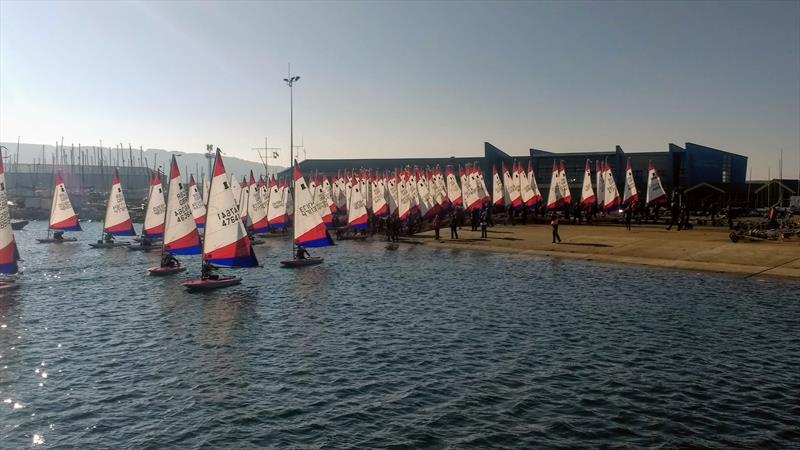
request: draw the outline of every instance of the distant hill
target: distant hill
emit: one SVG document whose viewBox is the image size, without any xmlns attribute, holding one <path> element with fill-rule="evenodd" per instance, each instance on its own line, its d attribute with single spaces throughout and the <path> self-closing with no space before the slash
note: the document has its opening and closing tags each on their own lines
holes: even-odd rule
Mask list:
<svg viewBox="0 0 800 450">
<path fill-rule="evenodd" d="M 139 149 L 130 150 L 125 149 L 118 153 L 116 149 L 110 149 L 111 165 L 129 166 L 132 156 L 134 166 L 140 166 L 145 165 L 151 168 L 158 164 L 165 171 L 173 153 L 179 156 L 178 163 L 182 172 L 187 170 L 198 178 L 200 174 L 208 172 L 208 161 L 203 153 L 189 153 L 159 149 L 147 149 L 140 153 Z M 44 148 L 44 161 L 48 164 L 53 162 L 56 146 L 50 145 L 20 143 L 18 159 L 16 142 L 0 142 L 0 145 L 5 146 L 8 150 L 4 151 L 6 170 L 13 171 L 13 163 L 26 164 L 41 163 Z M 226 171 L 240 177 L 247 174 L 252 170 L 256 176 L 263 173 L 263 163 L 225 156 Z M 64 145 L 65 163 L 70 164 L 70 157 L 77 166 L 80 162 L 82 152 L 85 164 L 98 165 L 100 160 L 99 151 L 96 147 L 83 147 L 81 153 L 76 146 L 70 155 L 71 147 Z M 274 174 L 286 169 L 283 167 L 270 165 L 269 170 L 270 174 Z M 107 147 L 103 153 L 103 165 L 109 165 L 109 150 Z"/>
</svg>

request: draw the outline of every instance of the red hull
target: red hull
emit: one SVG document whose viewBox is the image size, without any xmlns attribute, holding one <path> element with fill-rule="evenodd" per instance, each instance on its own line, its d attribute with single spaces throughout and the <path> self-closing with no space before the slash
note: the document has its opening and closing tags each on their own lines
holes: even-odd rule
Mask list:
<svg viewBox="0 0 800 450">
<path fill-rule="evenodd" d="M 285 260 L 280 262 L 283 267 L 290 268 L 302 267 L 306 266 L 315 265 L 322 263 L 324 259 L 320 257 L 311 257 L 313 258 L 299 259 Z"/>
<path fill-rule="evenodd" d="M 182 283 L 182 284 L 188 291 L 192 292 L 205 291 L 236 285 L 242 282 L 240 277 L 225 277 L 215 280 L 211 279 L 203 280 L 193 280 Z"/>
<path fill-rule="evenodd" d="M 160 276 L 164 276 L 182 272 L 186 270 L 186 266 L 177 266 L 175 267 L 153 267 L 148 269 L 149 275 Z"/>
</svg>

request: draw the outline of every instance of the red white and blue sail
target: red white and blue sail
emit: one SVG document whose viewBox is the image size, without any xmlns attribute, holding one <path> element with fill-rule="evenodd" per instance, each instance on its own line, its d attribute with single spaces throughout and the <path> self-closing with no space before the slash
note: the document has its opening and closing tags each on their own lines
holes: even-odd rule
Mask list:
<svg viewBox="0 0 800 450">
<path fill-rule="evenodd" d="M 316 208 L 327 228 L 333 226 L 333 218 L 332 213 L 329 207 L 328 198 L 325 192 L 325 188 L 321 180 L 316 180 L 313 184 L 312 191 L 314 192 L 313 199 Z"/>
<path fill-rule="evenodd" d="M 190 206 L 195 222 L 196 227 L 199 229 L 203 229 L 205 224 L 206 212 L 205 204 L 194 179 L 193 175 L 190 175 L 189 194 Z"/>
<path fill-rule="evenodd" d="M 133 236 L 136 234 L 134 230 L 132 222 L 126 203 L 119 176 L 118 170 L 115 167 L 115 174 L 107 203 L 107 207 L 104 222 L 104 233 L 110 233 L 115 236 Z"/>
<path fill-rule="evenodd" d="M 249 211 L 248 219 L 253 232 L 258 233 L 264 233 L 268 231 L 269 227 L 268 225 L 266 200 L 262 193 L 269 192 L 264 189 L 264 182 L 262 178 L 257 185 L 255 178 L 251 170 L 250 177 L 250 193 L 248 205 Z"/>
<path fill-rule="evenodd" d="M 10 275 L 18 272 L 18 252 L 12 228 L 8 203 L 8 196 L 6 188 L 5 174 L 3 164 L 2 155 L 0 152 L 0 273 Z"/>
<path fill-rule="evenodd" d="M 605 183 L 604 166 L 597 160 L 595 164 L 596 175 L 597 197 L 597 202 L 598 208 L 603 209 L 605 208 L 605 202 L 604 198 L 605 192 Z"/>
<path fill-rule="evenodd" d="M 269 189 L 270 189 L 269 199 L 267 211 L 267 216 L 268 224 L 270 229 L 285 229 L 287 226 L 287 220 L 286 207 L 283 192 L 273 176 L 270 181 Z"/>
<path fill-rule="evenodd" d="M 350 193 L 351 197 L 349 202 L 348 215 L 348 225 L 354 229 L 364 229 L 368 228 L 368 215 L 364 198 L 361 191 L 363 185 L 362 183 L 358 183 L 353 186 Z"/>
<path fill-rule="evenodd" d="M 320 215 L 312 198 L 310 186 L 307 185 L 298 165 L 295 162 L 294 183 L 295 209 L 293 229 L 294 233 L 294 243 L 299 246 L 308 247 L 320 247 L 333 245 L 333 241 L 328 234 L 324 223 Z"/>
<path fill-rule="evenodd" d="M 191 210 L 187 187 L 183 184 L 180 172 L 173 154 L 171 165 L 166 212 L 163 249 L 167 252 L 180 255 L 188 255 L 199 254 L 201 250 L 199 234 Z"/>
<path fill-rule="evenodd" d="M 560 181 L 559 179 L 560 175 L 556 162 L 554 159 L 548 197 L 547 210 L 556 210 L 564 206 L 564 203 L 561 190 L 559 187 Z"/>
<path fill-rule="evenodd" d="M 493 206 L 504 206 L 503 184 L 497 171 L 496 166 L 493 165 L 493 183 L 492 202 Z"/>
<path fill-rule="evenodd" d="M 79 219 L 72 206 L 64 183 L 60 173 L 57 173 L 50 213 L 49 228 L 54 230 L 77 231 L 81 230 Z"/>
<path fill-rule="evenodd" d="M 454 206 L 458 206 L 462 205 L 463 201 L 462 196 L 462 191 L 459 185 L 455 174 L 454 174 L 451 166 L 448 166 L 446 172 L 447 191 L 447 195 L 449 200 Z"/>
<path fill-rule="evenodd" d="M 527 178 L 531 186 L 531 189 L 533 193 L 533 197 L 530 201 L 526 206 L 533 207 L 539 205 L 542 201 L 542 196 L 538 186 L 533 168 L 531 160 L 528 164 L 528 174 Z"/>
<path fill-rule="evenodd" d="M 159 238 L 163 237 L 164 231 L 164 223 L 166 210 L 166 206 L 163 191 L 161 180 L 160 173 L 155 173 L 151 179 L 148 196 L 147 206 L 146 208 L 142 236 L 149 238 Z"/>
<path fill-rule="evenodd" d="M 626 169 L 626 176 L 623 199 L 623 204 L 625 205 L 632 204 L 634 207 L 638 206 L 638 200 L 639 198 L 637 189 L 634 178 L 631 164 L 630 159 L 628 159 Z"/>
<path fill-rule="evenodd" d="M 240 217 L 243 223 L 247 224 L 248 220 L 249 210 L 249 200 L 250 192 L 246 177 L 242 177 L 241 190 L 239 193 L 239 199 L 237 203 L 239 210 Z"/>
<path fill-rule="evenodd" d="M 604 199 L 604 208 L 608 211 L 620 205 L 620 197 L 612 171 L 611 167 L 608 162 L 605 162 L 603 172 L 604 170 L 604 184 L 605 188 Z"/>
<path fill-rule="evenodd" d="M 235 201 L 232 187 L 239 184 L 234 180 L 233 185 L 226 174 L 220 150 L 217 149 L 209 194 L 203 252 L 203 259 L 215 265 L 225 267 L 254 267 L 259 265 L 245 228 L 241 220 Z"/>
<path fill-rule="evenodd" d="M 594 192 L 591 181 L 591 169 L 589 160 L 587 159 L 585 167 L 585 171 L 584 175 L 582 191 L 581 204 L 582 207 L 587 208 L 596 203 L 597 199 Z"/>
</svg>

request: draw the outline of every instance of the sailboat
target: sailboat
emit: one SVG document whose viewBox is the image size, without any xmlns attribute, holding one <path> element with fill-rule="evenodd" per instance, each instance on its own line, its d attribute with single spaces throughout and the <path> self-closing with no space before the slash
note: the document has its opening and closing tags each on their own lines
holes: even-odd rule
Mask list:
<svg viewBox="0 0 800 450">
<path fill-rule="evenodd" d="M 294 205 L 294 221 L 293 225 L 294 245 L 301 247 L 321 247 L 334 245 L 332 240 L 327 231 L 321 216 L 317 210 L 311 195 L 311 189 L 306 183 L 296 161 L 294 161 L 294 183 L 293 187 Z M 320 257 L 298 258 L 294 257 L 294 247 L 293 250 L 293 259 L 281 261 L 283 267 L 298 267 L 322 263 L 324 259 Z"/>
<path fill-rule="evenodd" d="M 620 205 L 620 200 L 619 194 L 611 167 L 607 161 L 604 164 L 604 178 L 603 180 L 605 188 L 604 199 L 604 207 L 607 212 L 611 212 Z"/>
<path fill-rule="evenodd" d="M 190 175 L 189 194 L 190 208 L 195 221 L 195 224 L 198 229 L 203 229 L 205 223 L 206 213 L 206 209 L 205 204 L 196 184 L 193 174 Z"/>
<path fill-rule="evenodd" d="M 62 231 L 81 231 L 79 219 L 72 206 L 60 172 L 56 176 L 48 229 L 48 237 L 43 239 L 36 239 L 40 243 L 55 243 L 59 244 L 65 242 L 77 241 L 77 238 L 70 238 L 50 237 L 50 230 Z M 60 233 L 55 236 L 59 236 L 64 233 Z"/>
<path fill-rule="evenodd" d="M 638 209 L 638 200 L 639 198 L 631 165 L 630 159 L 628 159 L 626 169 L 626 177 L 623 198 L 623 205 L 632 205 L 633 209 Z"/>
<path fill-rule="evenodd" d="M 284 230 L 287 228 L 287 220 L 286 207 L 283 188 L 279 186 L 274 176 L 270 180 L 269 189 L 270 187 L 269 201 L 267 208 L 267 216 L 269 231 Z"/>
<path fill-rule="evenodd" d="M 107 235 L 118 236 L 135 236 L 131 218 L 126 204 L 119 176 L 118 170 L 115 168 L 114 177 L 107 202 L 101 238 L 97 243 L 90 243 L 89 245 L 94 248 L 110 248 L 122 246 L 129 246 L 131 242 L 104 242 L 103 237 Z"/>
<path fill-rule="evenodd" d="M 162 248 L 162 261 L 165 253 L 180 255 L 193 255 L 201 253 L 200 238 L 191 209 L 188 191 L 182 181 L 181 176 L 174 154 L 172 157 L 166 209 L 166 217 L 164 231 L 164 240 Z M 185 271 L 186 267 L 180 264 L 164 266 L 163 262 L 161 266 L 147 269 L 151 275 L 167 275 Z"/>
<path fill-rule="evenodd" d="M 10 215 L 8 203 L 2 154 L 0 154 L 0 274 L 4 275 L 0 283 L 0 292 L 18 289 L 21 286 L 15 282 L 13 276 L 18 273 L 18 251 L 11 225 Z"/>
<path fill-rule="evenodd" d="M 584 209 L 589 208 L 597 202 L 597 199 L 594 192 L 591 181 L 591 169 L 589 159 L 586 160 L 584 177 L 582 190 L 581 205 Z"/>
<path fill-rule="evenodd" d="M 216 266 L 237 268 L 254 267 L 258 266 L 258 261 L 255 255 L 249 238 L 239 215 L 232 191 L 232 185 L 227 177 L 221 155 L 221 150 L 217 149 L 208 200 L 206 223 L 204 232 L 203 253 L 203 264 L 212 264 Z M 203 291 L 235 285 L 241 283 L 241 278 L 233 276 L 207 276 L 205 272 L 201 278 L 181 283 L 190 292 Z"/>
<path fill-rule="evenodd" d="M 142 232 L 142 238 L 151 239 L 158 239 L 163 238 L 164 228 L 164 223 L 166 208 L 161 181 L 160 173 L 156 173 L 151 179 Z"/>
<path fill-rule="evenodd" d="M 249 212 L 248 219 L 253 233 L 265 233 L 269 230 L 269 226 L 267 216 L 267 198 L 268 192 L 265 188 L 265 184 L 263 178 L 259 179 L 258 185 L 256 185 L 254 176 L 251 170 L 250 191 Z"/>
<path fill-rule="evenodd" d="M 495 207 L 503 207 L 505 203 L 504 200 L 503 190 L 503 186 L 500 177 L 494 164 L 492 168 L 493 172 L 493 181 L 492 204 Z"/>
<path fill-rule="evenodd" d="M 668 198 L 666 192 L 663 187 L 660 178 L 652 161 L 649 161 L 649 169 L 646 198 L 646 204 L 649 205 L 664 203 L 668 202 Z"/>
</svg>

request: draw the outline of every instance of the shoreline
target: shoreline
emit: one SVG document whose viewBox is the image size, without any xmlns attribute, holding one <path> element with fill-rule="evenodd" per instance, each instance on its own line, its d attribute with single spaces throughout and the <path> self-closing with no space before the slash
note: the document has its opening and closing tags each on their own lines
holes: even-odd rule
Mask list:
<svg viewBox="0 0 800 450">
<path fill-rule="evenodd" d="M 759 277 L 800 280 L 800 240 L 772 241 L 753 243 L 746 242 L 734 243 L 729 240 L 727 229 L 696 228 L 688 231 L 667 231 L 661 226 L 638 226 L 629 231 L 621 226 L 563 225 L 558 229 L 563 242 L 559 244 L 551 244 L 551 227 L 547 225 L 520 225 L 510 226 L 498 225 L 488 230 L 488 239 L 481 239 L 479 231 L 474 232 L 465 227 L 458 231 L 460 239 L 451 241 L 449 228 L 441 228 L 439 241 L 433 240 L 434 234 L 431 230 L 417 234 L 409 238 L 429 247 L 572 259 L 617 264 L 642 266 L 684 271 L 698 271 L 732 275 L 741 278 Z"/>
</svg>

